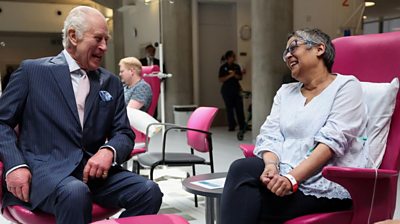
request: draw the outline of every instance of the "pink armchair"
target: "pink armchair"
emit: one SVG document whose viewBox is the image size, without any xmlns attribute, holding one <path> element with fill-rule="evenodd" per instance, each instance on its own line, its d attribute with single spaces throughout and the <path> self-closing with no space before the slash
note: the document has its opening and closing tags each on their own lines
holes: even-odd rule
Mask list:
<svg viewBox="0 0 400 224">
<path fill-rule="evenodd" d="M 349 191 L 353 200 L 353 209 L 347 211 L 307 215 L 285 222 L 285 224 L 293 224 L 297 223 L 310 224 L 328 223 L 333 224 L 349 224 L 372 223 L 383 220 L 390 219 L 393 217 L 396 205 L 397 183 L 400 166 L 400 139 L 398 135 L 400 132 L 400 99 L 399 94 L 397 96 L 395 110 L 393 114 L 384 157 L 379 169 L 367 169 L 335 167 L 325 167 L 322 174 L 326 178 L 342 185 Z M 360 81 L 377 82 L 389 82 L 395 77 L 399 77 L 400 73 L 400 32 L 393 32 L 389 33 L 344 37 L 338 38 L 333 41 L 336 51 L 336 56 L 333 71 L 338 73 L 355 75 Z M 240 146 L 245 156 L 253 156 L 254 145 L 243 145 Z"/>
<path fill-rule="evenodd" d="M 160 86 L 161 82 L 159 78 L 157 77 L 147 77 L 143 75 L 148 74 L 150 74 L 154 72 L 158 72 L 160 71 L 159 66 L 156 65 L 152 66 L 143 66 L 142 69 L 142 76 L 145 81 L 151 86 L 152 92 L 152 101 L 149 108 L 147 112 L 149 115 L 154 116 L 157 106 L 160 93 Z M 136 136 L 135 141 L 135 147 L 131 152 L 130 157 L 132 157 L 145 152 L 147 151 L 147 145 L 145 144 L 147 136 L 143 133 L 135 129 L 133 129 L 134 132 Z M 139 165 L 135 159 L 134 164 L 136 164 L 136 171 L 139 175 L 140 170 Z"/>
<path fill-rule="evenodd" d="M 147 111 L 148 115 L 154 116 L 155 112 L 157 106 L 160 93 L 160 86 L 161 80 L 157 77 L 147 77 L 143 75 L 146 74 L 150 74 L 154 72 L 158 72 L 160 71 L 159 67 L 157 65 L 153 66 L 143 66 L 142 69 L 142 74 L 143 78 L 150 86 L 151 87 L 153 96 L 152 97 L 152 101 L 149 108 Z M 136 130 L 134 130 L 136 137 L 135 142 L 138 143 L 144 143 L 146 138 L 145 134 L 140 132 Z M 134 156 L 141 153 L 146 152 L 146 150 L 143 146 L 143 148 L 137 148 L 133 150 L 132 151 L 131 156 Z"/>
</svg>

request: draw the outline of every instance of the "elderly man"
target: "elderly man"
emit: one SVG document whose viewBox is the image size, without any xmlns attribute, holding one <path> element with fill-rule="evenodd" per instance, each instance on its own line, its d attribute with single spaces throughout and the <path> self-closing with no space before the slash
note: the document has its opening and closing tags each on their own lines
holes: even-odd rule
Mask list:
<svg viewBox="0 0 400 224">
<path fill-rule="evenodd" d="M 120 217 L 157 213 L 161 204 L 162 194 L 158 186 L 153 182 L 123 169 L 118 165 L 126 160 L 134 144 L 134 137 L 127 119 L 122 85 L 117 77 L 99 66 L 107 49 L 109 35 L 105 17 L 98 10 L 84 6 L 80 6 L 71 10 L 64 23 L 63 36 L 64 49 L 58 56 L 24 61 L 19 68 L 12 76 L 8 87 L 0 99 L 0 157 L 4 165 L 7 191 L 4 196 L 3 206 L 21 204 L 30 209 L 38 209 L 55 215 L 58 223 L 91 223 L 92 201 L 109 208 L 126 208 Z M 13 129 L 19 124 L 19 139 Z"/>
</svg>

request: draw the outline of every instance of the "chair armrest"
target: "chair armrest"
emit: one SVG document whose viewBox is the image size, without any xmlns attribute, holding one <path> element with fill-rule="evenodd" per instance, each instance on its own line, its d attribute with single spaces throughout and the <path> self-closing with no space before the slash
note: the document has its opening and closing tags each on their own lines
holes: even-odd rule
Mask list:
<svg viewBox="0 0 400 224">
<path fill-rule="evenodd" d="M 243 153 L 243 154 L 246 158 L 251 157 L 255 157 L 254 153 L 253 153 L 255 146 L 254 144 L 240 144 L 239 146 Z"/>
<path fill-rule="evenodd" d="M 211 132 L 205 131 L 203 130 L 190 128 L 181 126 L 173 125 L 168 125 L 172 127 L 167 128 L 165 132 L 164 133 L 162 141 L 162 159 L 164 162 L 165 158 L 165 154 L 166 144 L 167 134 L 172 130 L 180 130 L 193 131 L 203 133 L 209 136 L 213 135 L 212 134 Z"/>
<path fill-rule="evenodd" d="M 145 146 L 146 150 L 149 144 L 149 138 L 148 138 L 150 130 L 150 127 L 155 126 L 162 126 L 167 127 L 172 126 L 170 127 L 174 126 L 178 126 L 176 124 L 170 123 L 164 123 L 154 122 L 156 123 L 151 123 L 146 127 L 146 131 L 145 136 L 146 136 L 145 141 Z"/>
<path fill-rule="evenodd" d="M 342 177 L 343 178 L 363 178 L 374 179 L 377 172 L 377 177 L 378 179 L 385 178 L 389 178 L 398 176 L 398 172 L 393 170 L 379 169 L 378 168 L 375 172 L 375 169 L 367 168 L 356 168 L 344 167 L 328 166 L 323 169 L 323 176 L 327 178 L 328 179 L 332 180 L 331 178 L 339 177 L 338 181 L 340 181 Z"/>
<path fill-rule="evenodd" d="M 385 219 L 392 218 L 394 212 L 396 201 L 397 182 L 398 172 L 393 170 L 360 168 L 338 167 L 329 166 L 323 169 L 322 175 L 326 178 L 343 186 L 350 194 L 353 201 L 353 219 L 352 223 L 369 223 L 368 218 L 369 216 L 371 221 L 383 220 Z"/>
<path fill-rule="evenodd" d="M 174 126 L 169 128 L 166 130 L 166 132 L 170 130 L 184 130 L 188 131 L 186 130 L 193 131 L 203 133 L 208 135 L 212 135 L 212 133 L 210 132 L 198 129 L 189 128 L 187 127 L 178 126 Z"/>
</svg>

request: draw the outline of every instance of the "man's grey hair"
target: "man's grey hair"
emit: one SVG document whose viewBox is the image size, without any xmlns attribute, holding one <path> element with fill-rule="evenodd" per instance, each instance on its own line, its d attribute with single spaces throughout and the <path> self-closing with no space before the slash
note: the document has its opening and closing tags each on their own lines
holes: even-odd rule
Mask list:
<svg viewBox="0 0 400 224">
<path fill-rule="evenodd" d="M 331 72 L 334 61 L 335 55 L 335 49 L 333 45 L 330 36 L 318 29 L 311 29 L 305 28 L 307 29 L 301 29 L 289 34 L 288 39 L 288 41 L 291 37 L 295 36 L 307 42 L 311 45 L 316 45 L 323 44 L 325 47 L 325 51 L 323 55 L 322 55 L 324 63 L 327 68 L 329 72 Z"/>
<path fill-rule="evenodd" d="M 90 28 L 85 20 L 87 20 L 88 16 L 90 16 L 90 13 L 93 13 L 94 8 L 93 8 L 86 6 L 79 6 L 73 9 L 72 9 L 67 17 L 64 22 L 64 26 L 62 32 L 62 42 L 64 49 L 66 49 L 70 47 L 70 41 L 68 37 L 68 31 L 69 29 L 73 29 L 75 30 L 77 39 L 82 39 L 85 32 Z"/>
</svg>

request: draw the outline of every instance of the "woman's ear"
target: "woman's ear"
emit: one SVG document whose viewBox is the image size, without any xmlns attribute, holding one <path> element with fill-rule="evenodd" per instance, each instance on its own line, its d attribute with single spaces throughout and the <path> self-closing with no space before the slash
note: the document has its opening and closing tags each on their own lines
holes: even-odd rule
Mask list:
<svg viewBox="0 0 400 224">
<path fill-rule="evenodd" d="M 320 56 L 324 54 L 325 52 L 326 46 L 323 44 L 318 44 L 316 48 L 317 48 L 317 56 Z"/>
</svg>

